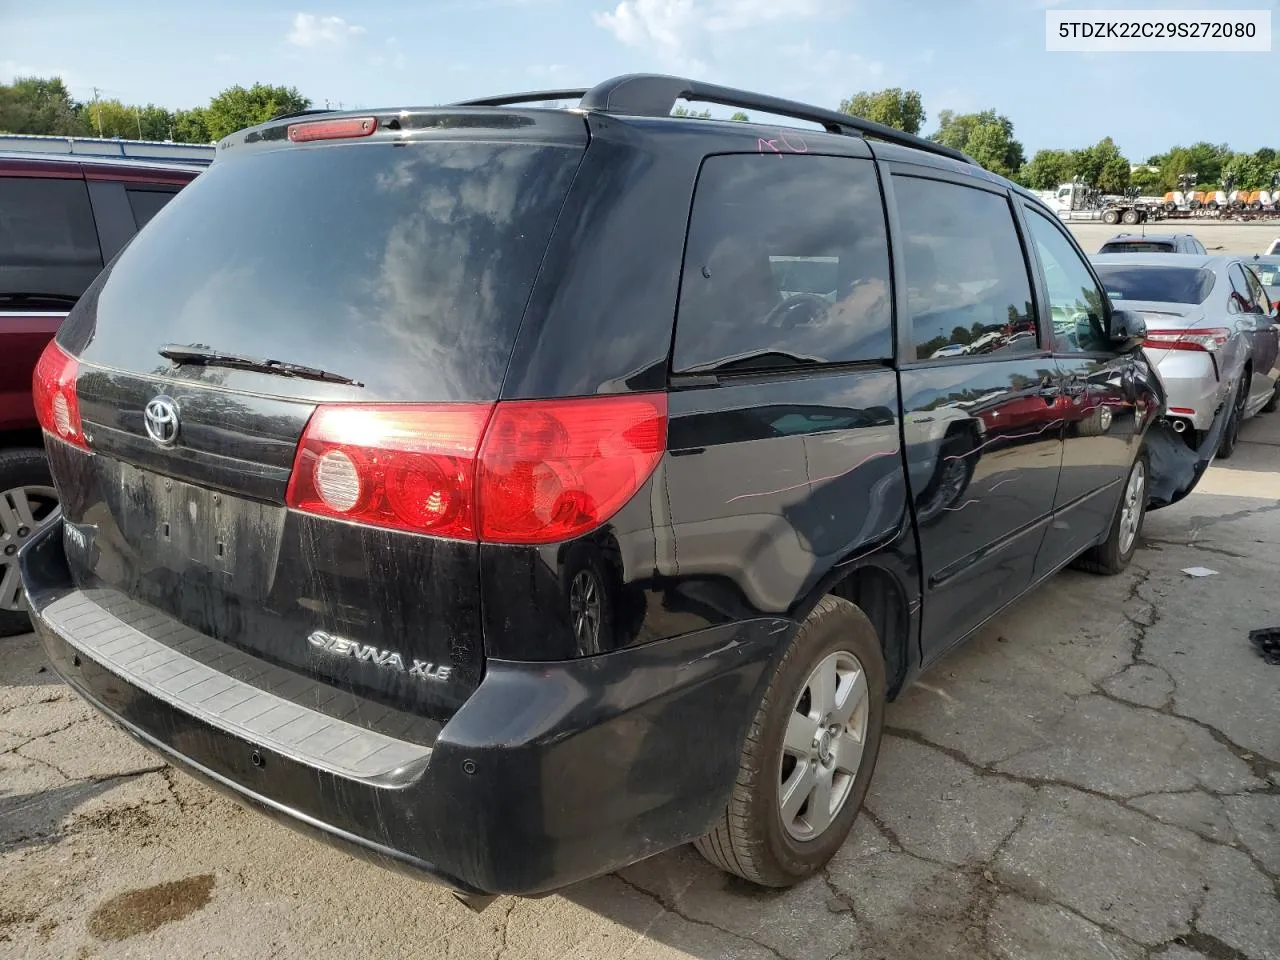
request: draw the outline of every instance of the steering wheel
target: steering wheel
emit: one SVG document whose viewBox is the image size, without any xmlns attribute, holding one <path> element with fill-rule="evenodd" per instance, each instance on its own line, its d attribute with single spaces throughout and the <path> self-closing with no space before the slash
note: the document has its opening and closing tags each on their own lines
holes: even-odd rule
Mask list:
<svg viewBox="0 0 1280 960">
<path fill-rule="evenodd" d="M 816 318 L 826 312 L 830 305 L 826 300 L 816 294 L 800 293 L 791 296 L 774 307 L 764 319 L 765 326 L 778 327 L 789 326 Z M 811 315 L 801 320 L 794 319 L 797 313 L 807 307 L 810 311 Z"/>
</svg>

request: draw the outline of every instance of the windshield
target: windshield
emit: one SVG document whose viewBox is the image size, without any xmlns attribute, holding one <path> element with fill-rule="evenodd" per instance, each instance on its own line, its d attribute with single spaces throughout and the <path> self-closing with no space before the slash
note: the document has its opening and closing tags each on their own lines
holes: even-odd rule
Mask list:
<svg viewBox="0 0 1280 960">
<path fill-rule="evenodd" d="M 1119 241 L 1105 243 L 1099 253 L 1171 253 L 1176 252 L 1175 244 L 1169 242 L 1147 241 Z"/>
<path fill-rule="evenodd" d="M 1214 284 L 1214 274 L 1210 269 L 1141 265 L 1095 264 L 1096 271 L 1111 299 L 1147 301 L 1186 304 L 1199 304 L 1205 301 Z"/>
<path fill-rule="evenodd" d="M 201 345 L 216 352 L 275 359 L 336 372 L 366 385 L 365 397 L 390 400 L 486 400 L 497 396 L 521 318 L 554 224 L 582 154 L 581 146 L 457 140 L 448 142 L 374 143 L 277 149 L 216 162 L 149 222 L 115 263 L 101 290 L 84 356 L 91 361 L 126 370 L 166 369 L 160 347 Z"/>
</svg>

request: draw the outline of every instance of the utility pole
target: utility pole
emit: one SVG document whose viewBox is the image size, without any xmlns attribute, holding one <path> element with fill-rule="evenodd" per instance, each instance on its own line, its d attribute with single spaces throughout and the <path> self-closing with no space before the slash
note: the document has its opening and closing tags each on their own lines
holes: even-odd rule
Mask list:
<svg viewBox="0 0 1280 960">
<path fill-rule="evenodd" d="M 138 139 L 143 140 L 142 128 L 140 116 L 140 109 L 135 103 L 135 115 L 137 120 L 138 130 Z"/>
<path fill-rule="evenodd" d="M 94 110 L 97 121 L 98 134 L 100 138 L 103 136 L 100 110 L 98 104 L 98 88 L 94 85 L 93 90 L 94 100 L 93 98 Z"/>
</svg>

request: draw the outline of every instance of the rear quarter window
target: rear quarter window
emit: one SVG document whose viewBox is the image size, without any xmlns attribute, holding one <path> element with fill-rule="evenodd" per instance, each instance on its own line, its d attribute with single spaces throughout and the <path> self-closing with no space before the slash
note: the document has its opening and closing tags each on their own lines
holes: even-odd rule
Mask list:
<svg viewBox="0 0 1280 960">
<path fill-rule="evenodd" d="M 883 205 L 874 168 L 870 160 L 835 157 L 749 154 L 710 157 L 704 164 L 698 180 L 688 236 L 677 319 L 673 366 L 676 372 L 764 368 L 800 364 L 866 361 L 893 357 L 888 250 Z"/>
<path fill-rule="evenodd" d="M 176 189 L 155 188 L 151 189 L 131 188 L 126 191 L 131 210 L 137 229 L 144 227 L 173 197 L 177 193 Z"/>
<path fill-rule="evenodd" d="M 8 299 L 24 297 L 36 305 L 42 298 L 50 298 L 48 305 L 56 305 L 57 298 L 76 298 L 82 293 L 103 265 L 87 188 L 83 179 L 0 177 L 0 295 Z"/>
</svg>

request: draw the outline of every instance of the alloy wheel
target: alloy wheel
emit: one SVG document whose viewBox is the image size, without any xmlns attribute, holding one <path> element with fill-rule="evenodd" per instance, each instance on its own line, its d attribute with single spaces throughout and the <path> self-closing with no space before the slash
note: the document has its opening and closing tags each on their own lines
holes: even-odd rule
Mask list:
<svg viewBox="0 0 1280 960">
<path fill-rule="evenodd" d="M 1125 490 L 1120 519 L 1119 544 L 1121 556 L 1127 555 L 1133 545 L 1137 535 L 1143 512 L 1143 499 L 1145 495 L 1146 477 L 1145 462 L 1139 458 L 1134 464 Z"/>
<path fill-rule="evenodd" d="M 795 841 L 809 841 L 818 837 L 830 826 L 850 796 L 864 754 L 869 716 L 869 691 L 862 663 L 848 651 L 837 651 L 824 658 L 813 670 L 802 687 L 791 712 L 785 732 L 779 771 L 778 805 L 784 827 Z"/>
<path fill-rule="evenodd" d="M 0 492 L 0 611 L 19 611 L 25 609 L 25 598 L 22 592 L 16 555 L 24 544 L 53 517 L 58 503 L 56 491 L 52 487 L 29 484 Z"/>
</svg>

